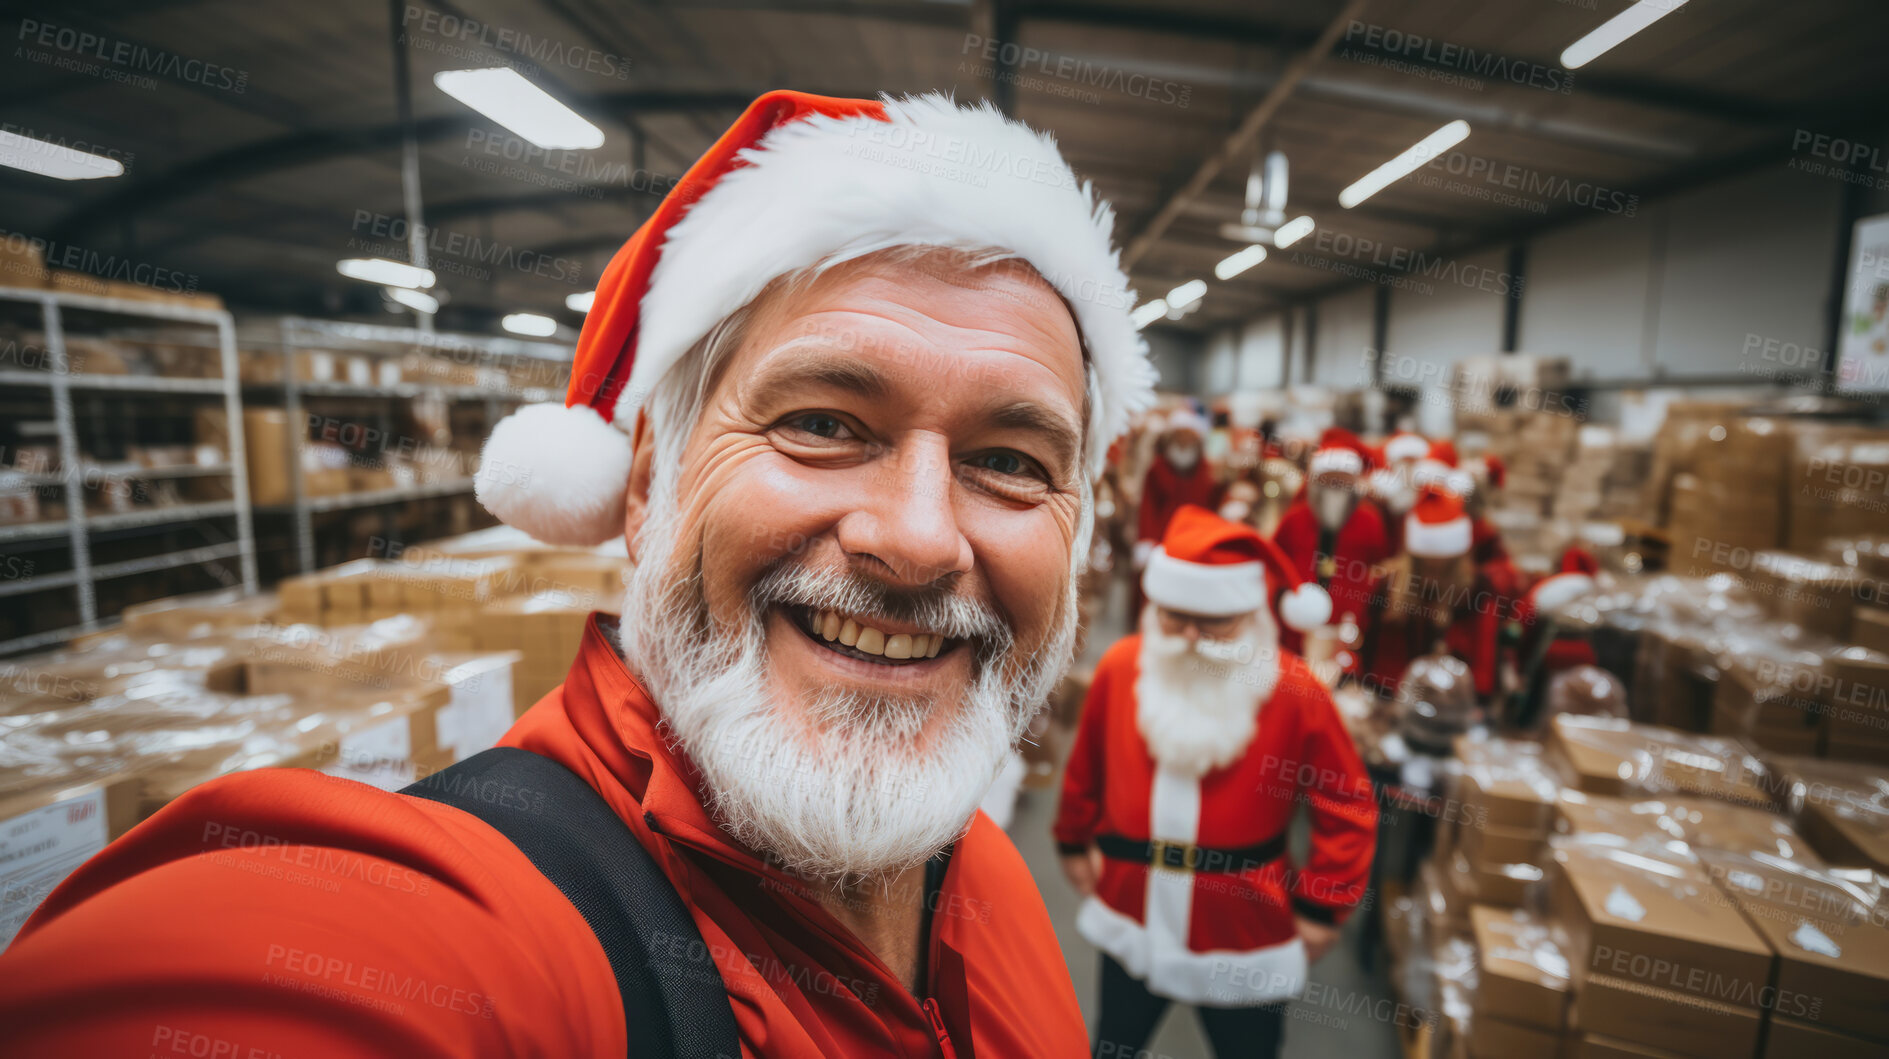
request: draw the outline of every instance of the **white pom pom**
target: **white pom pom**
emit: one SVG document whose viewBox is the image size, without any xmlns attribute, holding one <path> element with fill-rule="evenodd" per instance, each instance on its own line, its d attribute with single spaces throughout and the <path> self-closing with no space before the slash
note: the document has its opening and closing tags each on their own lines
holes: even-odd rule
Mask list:
<svg viewBox="0 0 1889 1059">
<path fill-rule="evenodd" d="M 484 446 L 474 486 L 476 499 L 499 520 L 548 544 L 583 546 L 597 545 L 623 532 L 626 496 L 632 456 L 632 441 L 589 406 L 567 407 L 558 402 L 523 406 L 498 424 Z"/>
<path fill-rule="evenodd" d="M 1332 613 L 1332 602 L 1327 592 L 1316 583 L 1306 582 L 1282 595 L 1279 608 L 1282 621 L 1290 628 L 1303 632 L 1321 627 L 1330 620 Z"/>
</svg>

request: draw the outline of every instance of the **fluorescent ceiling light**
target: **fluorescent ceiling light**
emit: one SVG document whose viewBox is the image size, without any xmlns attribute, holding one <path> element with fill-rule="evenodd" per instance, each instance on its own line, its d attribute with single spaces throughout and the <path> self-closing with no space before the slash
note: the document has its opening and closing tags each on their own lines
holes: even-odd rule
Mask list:
<svg viewBox="0 0 1889 1059">
<path fill-rule="evenodd" d="M 1274 244 L 1276 248 L 1283 249 L 1288 247 L 1313 231 L 1316 223 L 1307 215 L 1302 215 L 1278 228 L 1274 234 Z"/>
<path fill-rule="evenodd" d="M 1565 49 L 1560 57 L 1561 65 L 1570 70 L 1585 65 L 1684 5 L 1688 0 L 1639 0 L 1639 2 L 1616 15 Z"/>
<path fill-rule="evenodd" d="M 344 276 L 381 285 L 419 289 L 431 288 L 436 282 L 436 277 L 430 270 L 386 259 L 372 258 L 368 259 L 344 259 L 336 263 L 337 271 Z"/>
<path fill-rule="evenodd" d="M 1218 279 L 1225 281 L 1231 279 L 1265 260 L 1268 252 L 1263 245 L 1253 244 L 1225 258 L 1215 266 L 1214 273 Z"/>
<path fill-rule="evenodd" d="M 605 141 L 604 132 L 508 66 L 488 69 L 444 71 L 435 74 L 434 83 L 442 90 L 536 146 L 547 149 L 595 149 Z"/>
<path fill-rule="evenodd" d="M 504 329 L 515 334 L 537 337 L 547 337 L 555 334 L 558 326 L 556 321 L 550 317 L 531 313 L 512 313 L 502 319 L 501 324 Z"/>
<path fill-rule="evenodd" d="M 384 293 L 394 301 L 423 314 L 432 315 L 437 313 L 439 306 L 438 300 L 432 296 L 416 290 L 398 287 L 384 287 Z"/>
<path fill-rule="evenodd" d="M 15 133 L 0 131 L 0 165 L 62 180 L 80 180 L 114 177 L 124 174 L 124 166 L 115 159 L 80 151 Z"/>
<path fill-rule="evenodd" d="M 1160 298 L 1136 307 L 1131 314 L 1132 320 L 1137 329 L 1142 329 L 1154 321 L 1166 315 L 1168 311 L 1168 304 Z"/>
<path fill-rule="evenodd" d="M 1470 127 L 1466 121 L 1459 119 L 1447 124 L 1343 190 L 1339 196 L 1339 203 L 1345 208 L 1355 207 L 1392 183 L 1417 169 L 1469 135 Z"/>
<path fill-rule="evenodd" d="M 1195 279 L 1178 286 L 1169 292 L 1166 299 L 1170 312 L 1183 311 L 1201 299 L 1207 291 L 1207 283 L 1203 280 Z"/>
<path fill-rule="evenodd" d="M 587 292 L 567 295 L 565 302 L 568 309 L 581 313 L 589 313 L 594 303 L 596 291 L 592 290 Z"/>
</svg>

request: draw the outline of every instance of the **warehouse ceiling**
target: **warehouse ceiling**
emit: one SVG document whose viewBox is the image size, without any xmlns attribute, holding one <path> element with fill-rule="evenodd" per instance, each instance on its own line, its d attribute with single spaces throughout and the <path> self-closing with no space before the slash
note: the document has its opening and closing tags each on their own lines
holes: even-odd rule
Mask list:
<svg viewBox="0 0 1889 1059">
<path fill-rule="evenodd" d="M 124 176 L 71 183 L 0 169 L 0 228 L 53 243 L 55 257 L 89 271 L 168 268 L 241 308 L 323 314 L 382 312 L 379 290 L 336 274 L 337 258 L 406 255 L 395 32 L 406 47 L 424 218 L 445 298 L 442 326 L 489 329 L 499 313 L 535 309 L 577 324 L 563 297 L 586 289 L 667 187 L 755 95 L 774 86 L 847 96 L 949 90 L 962 99 L 991 96 L 1028 124 L 1054 132 L 1074 167 L 1116 205 L 1121 242 L 1135 245 L 1132 280 L 1147 299 L 1199 277 L 1239 246 L 1217 231 L 1238 216 L 1253 147 L 1241 145 L 1194 194 L 1175 200 L 1257 106 L 1277 104 L 1252 143 L 1290 158 L 1290 215 L 1310 214 L 1321 234 L 1227 282 L 1214 282 L 1199 309 L 1174 326 L 1200 331 L 1358 281 L 1350 270 L 1498 248 L 1531 228 L 1618 211 L 1705 178 L 1786 160 L 1805 132 L 1880 144 L 1889 92 L 1880 58 L 1889 51 L 1889 5 L 1877 0 L 1696 0 L 1574 73 L 1557 64 L 1562 49 L 1627 6 L 1626 0 L 1360 0 L 1354 18 L 1345 0 L 1164 0 L 1160 4 L 1053 0 L 671 0 L 337 0 L 300 4 L 221 0 L 123 0 L 46 5 L 15 20 L 13 54 L 0 79 L 3 130 L 120 158 Z M 434 86 L 436 71 L 510 65 L 606 130 L 603 148 L 541 155 Z M 1451 154 L 1350 210 L 1338 206 L 1339 190 L 1457 117 L 1473 131 Z"/>
</svg>

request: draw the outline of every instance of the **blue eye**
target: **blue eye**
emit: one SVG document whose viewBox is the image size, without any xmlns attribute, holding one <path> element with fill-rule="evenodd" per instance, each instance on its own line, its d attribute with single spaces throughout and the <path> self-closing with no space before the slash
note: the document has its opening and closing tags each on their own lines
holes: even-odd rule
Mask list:
<svg viewBox="0 0 1889 1059">
<path fill-rule="evenodd" d="M 793 418 L 789 421 L 795 428 L 822 438 L 831 439 L 839 437 L 846 429 L 843 423 L 835 416 L 824 413 L 807 413 Z"/>
<path fill-rule="evenodd" d="M 1013 453 L 990 453 L 975 457 L 973 463 L 983 469 L 1006 475 L 1020 474 L 1026 472 L 1026 465 L 1020 457 Z"/>
</svg>

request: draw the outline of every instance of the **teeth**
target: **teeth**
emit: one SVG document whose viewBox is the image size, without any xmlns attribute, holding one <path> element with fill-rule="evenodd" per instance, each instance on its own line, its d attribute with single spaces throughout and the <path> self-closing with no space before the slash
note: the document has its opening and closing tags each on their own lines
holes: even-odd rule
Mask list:
<svg viewBox="0 0 1889 1059">
<path fill-rule="evenodd" d="M 932 658 L 938 656 L 945 638 L 937 634 L 890 634 L 861 624 L 834 611 L 818 611 L 812 618 L 812 627 L 816 635 L 829 642 L 836 641 L 866 653 L 898 660 Z"/>
</svg>

